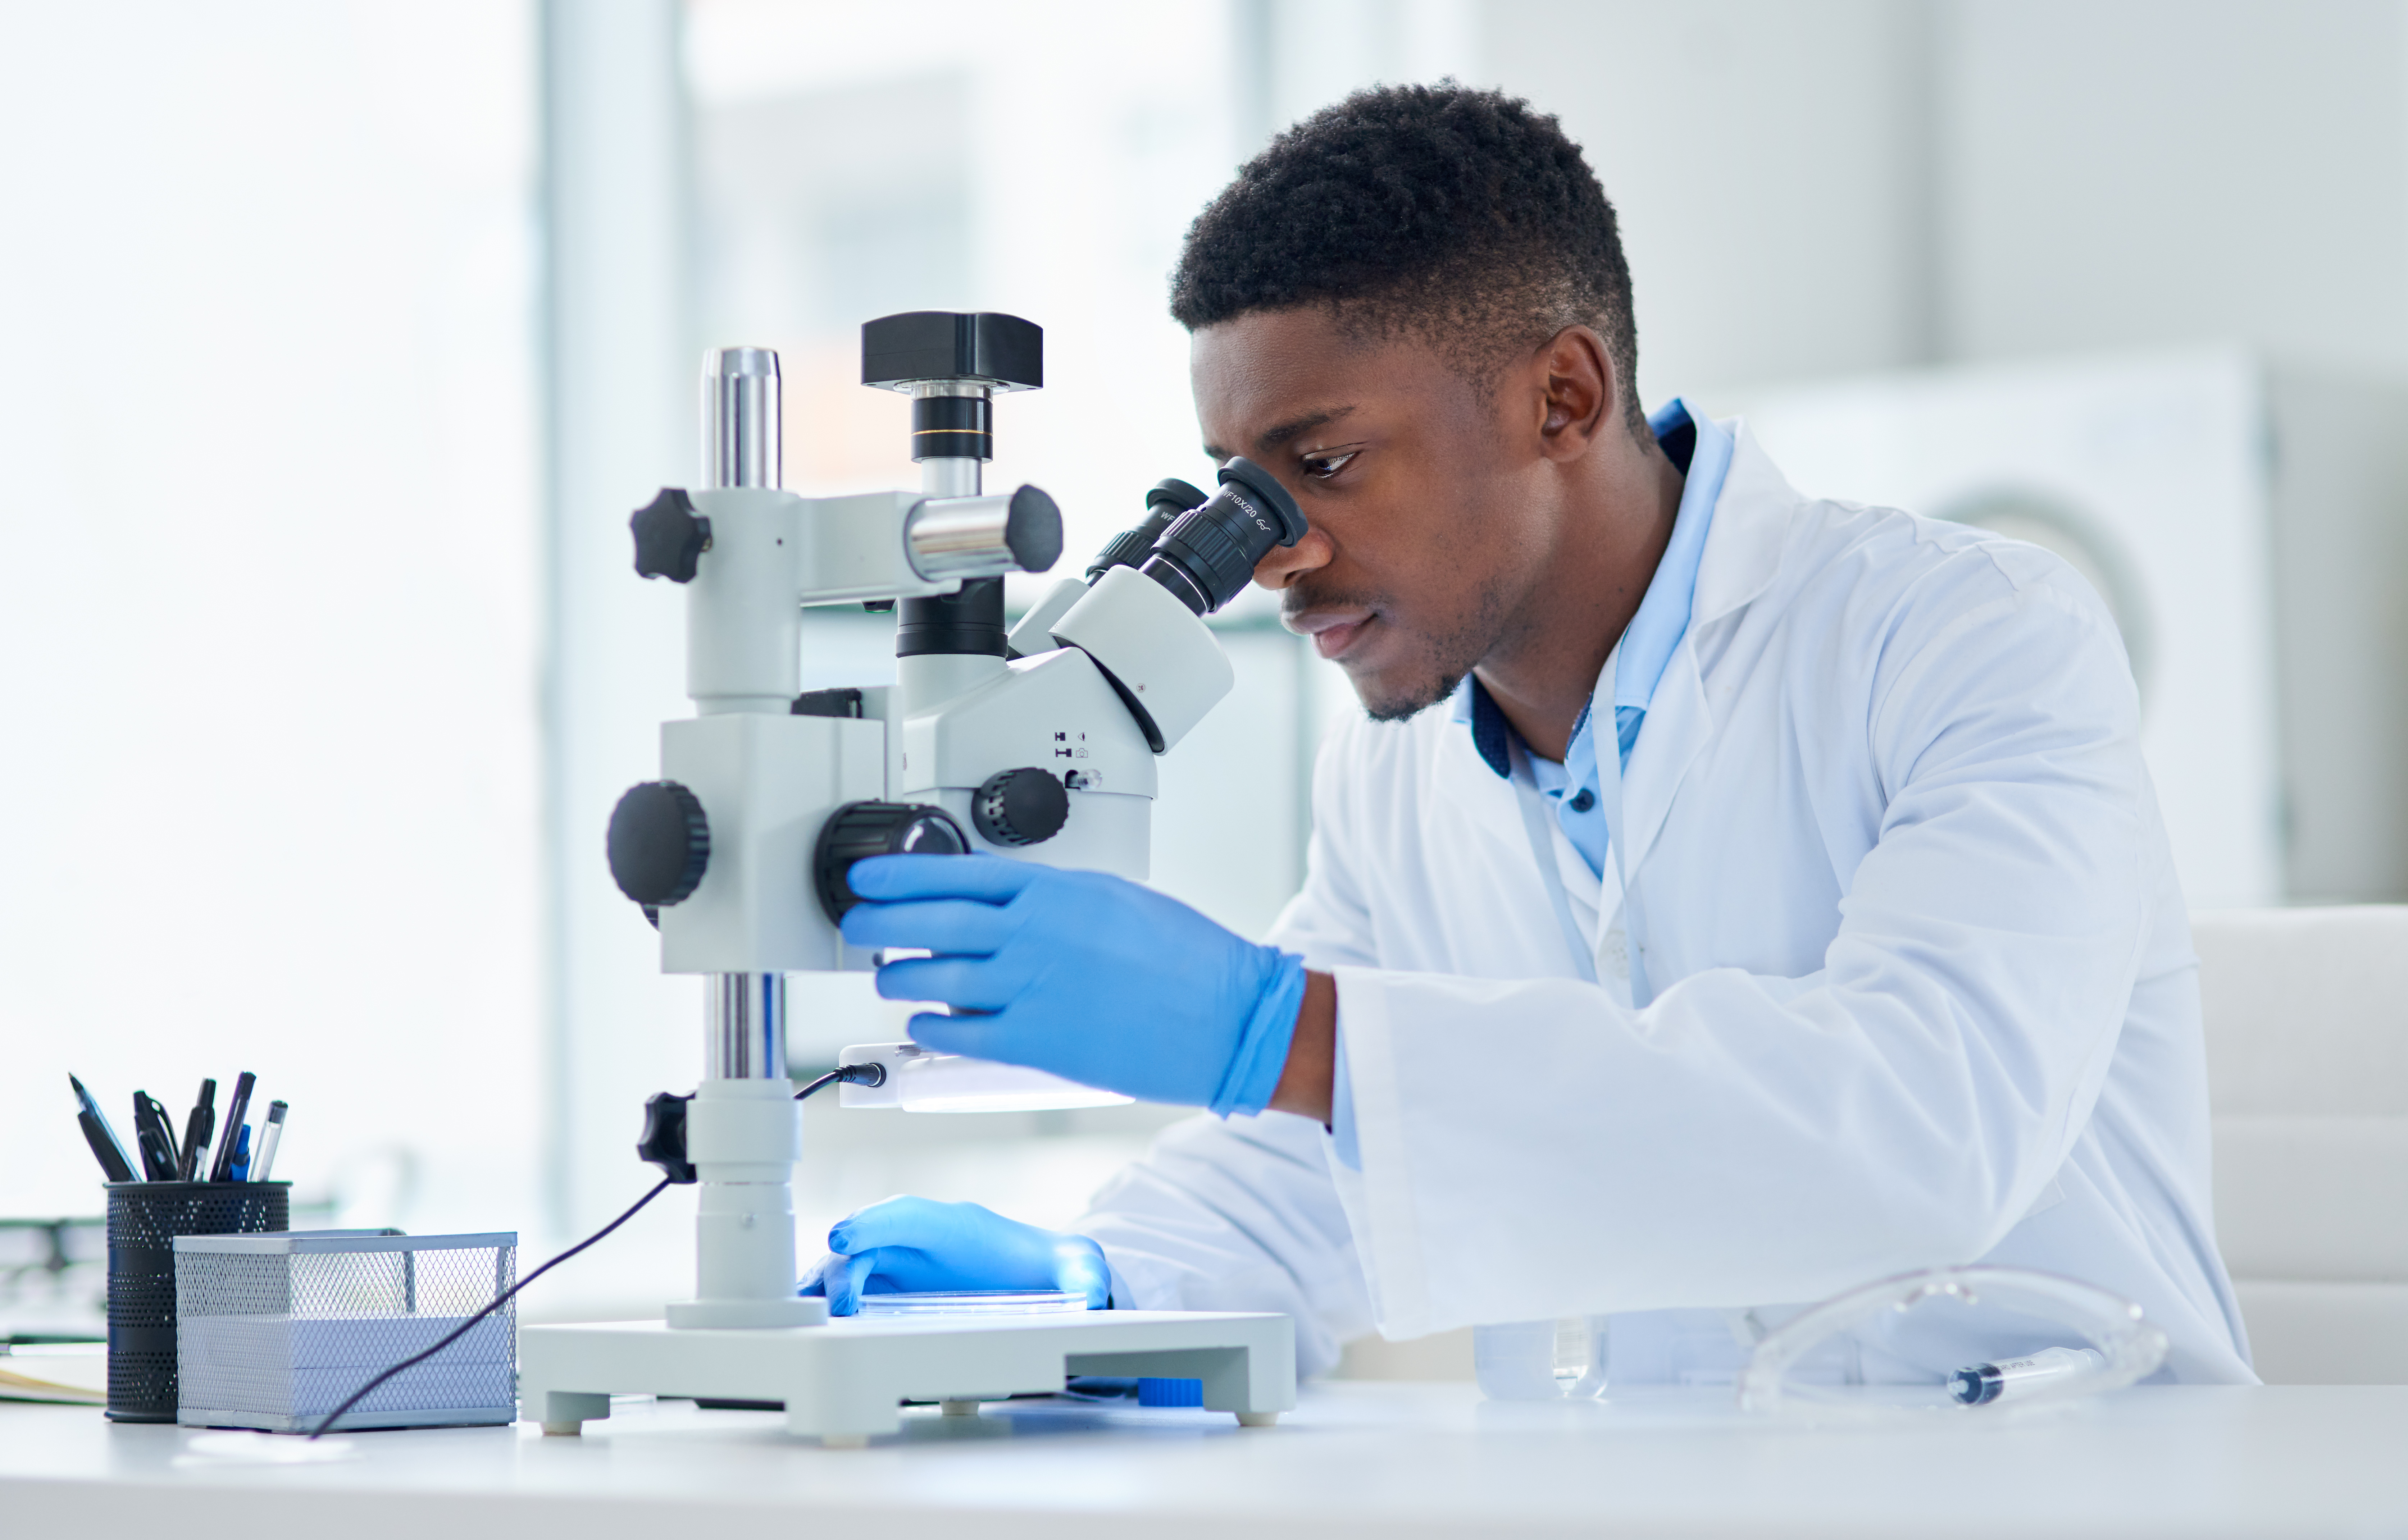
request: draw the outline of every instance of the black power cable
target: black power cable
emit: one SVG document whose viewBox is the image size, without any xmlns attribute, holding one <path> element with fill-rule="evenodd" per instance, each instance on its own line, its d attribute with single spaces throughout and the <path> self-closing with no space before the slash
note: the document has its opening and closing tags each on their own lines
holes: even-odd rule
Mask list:
<svg viewBox="0 0 2408 1540">
<path fill-rule="evenodd" d="M 542 1274 L 602 1240 L 634 1216 L 673 1183 L 665 1178 L 624 1213 L 592 1235 L 542 1264 L 432 1347 L 382 1371 L 354 1392 L 325 1418 L 308 1436 L 311 1441 L 322 1436 L 343 1414 L 395 1376 L 435 1356 L 504 1305 Z"/>
<path fill-rule="evenodd" d="M 339 1418 L 393 1377 L 430 1359 L 455 1342 L 546 1272 L 587 1249 L 622 1226 L 675 1182 L 665 1178 L 626 1210 L 593 1234 L 543 1263 L 432 1347 L 380 1372 L 328 1414 L 308 1436 L 312 1441 L 326 1433 Z M 882 1084 L 885 1077 L 884 1065 L 874 1062 L 842 1066 L 810 1082 L 795 1095 L 797 1102 L 834 1083 Z"/>
</svg>

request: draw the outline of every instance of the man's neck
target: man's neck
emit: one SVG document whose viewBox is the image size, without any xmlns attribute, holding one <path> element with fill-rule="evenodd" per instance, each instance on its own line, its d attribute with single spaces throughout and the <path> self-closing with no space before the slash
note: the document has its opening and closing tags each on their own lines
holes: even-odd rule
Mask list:
<svg viewBox="0 0 2408 1540">
<path fill-rule="evenodd" d="M 1589 703 L 1608 656 L 1633 619 L 1669 544 L 1684 485 L 1683 472 L 1653 443 L 1616 462 L 1601 484 L 1583 499 L 1596 513 L 1572 521 L 1546 566 L 1547 578 L 1524 606 L 1505 642 L 1476 666 L 1473 672 L 1531 753 L 1558 763 L 1565 757 L 1582 711 Z"/>
</svg>

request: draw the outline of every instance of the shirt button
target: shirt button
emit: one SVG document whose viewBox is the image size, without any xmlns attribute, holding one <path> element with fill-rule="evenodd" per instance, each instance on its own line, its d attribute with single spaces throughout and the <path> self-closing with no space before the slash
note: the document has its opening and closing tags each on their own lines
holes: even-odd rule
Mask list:
<svg viewBox="0 0 2408 1540">
<path fill-rule="evenodd" d="M 1597 794 L 1589 789 L 1582 788 L 1569 801 L 1570 807 L 1576 813 L 1587 813 L 1597 805 Z"/>
</svg>

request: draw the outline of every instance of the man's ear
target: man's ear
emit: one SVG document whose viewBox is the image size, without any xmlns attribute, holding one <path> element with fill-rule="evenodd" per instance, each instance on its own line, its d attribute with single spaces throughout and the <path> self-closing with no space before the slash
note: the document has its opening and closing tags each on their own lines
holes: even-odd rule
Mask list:
<svg viewBox="0 0 2408 1540">
<path fill-rule="evenodd" d="M 1567 462 L 1584 454 L 1598 435 L 1619 412 L 1613 372 L 1602 339 L 1587 326 L 1576 325 L 1565 328 L 1540 347 L 1532 358 L 1532 370 L 1542 381 L 1539 432 L 1541 452 L 1551 459 Z"/>
</svg>

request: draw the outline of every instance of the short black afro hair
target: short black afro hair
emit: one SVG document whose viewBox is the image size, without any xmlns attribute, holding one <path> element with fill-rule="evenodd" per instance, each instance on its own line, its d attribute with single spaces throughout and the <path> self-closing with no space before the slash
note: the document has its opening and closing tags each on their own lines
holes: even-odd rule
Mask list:
<svg viewBox="0 0 2408 1540">
<path fill-rule="evenodd" d="M 1506 358 L 1572 324 L 1591 325 L 1605 341 L 1631 429 L 1645 442 L 1645 418 L 1636 400 L 1636 345 L 1628 273 L 1612 208 L 1576 143 L 1525 100 L 1448 82 L 1366 89 L 1301 121 L 1255 156 L 1191 226 L 1171 285 L 1171 314 L 1191 331 L 1252 312 L 1328 304 L 1350 324 L 1380 335 L 1399 328 L 1429 341 L 1481 386 Z"/>
</svg>

